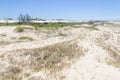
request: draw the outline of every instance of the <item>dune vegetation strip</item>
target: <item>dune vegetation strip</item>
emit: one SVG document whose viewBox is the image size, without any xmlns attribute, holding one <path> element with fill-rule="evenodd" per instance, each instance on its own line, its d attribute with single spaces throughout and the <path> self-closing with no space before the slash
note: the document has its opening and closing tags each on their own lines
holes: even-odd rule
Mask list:
<svg viewBox="0 0 120 80">
<path fill-rule="evenodd" d="M 65 66 L 70 64 L 70 61 L 76 59 L 80 57 L 78 56 L 82 56 L 84 52 L 83 48 L 77 45 L 75 41 L 74 43 L 70 41 L 68 42 L 59 43 L 57 44 L 41 48 L 29 49 L 28 51 L 28 49 L 13 51 L 8 54 L 3 56 L 1 61 L 0 66 L 4 66 L 3 65 L 5 66 L 1 68 L 0 77 L 1 80 L 8 80 L 6 79 L 13 80 L 19 80 L 26 74 L 21 74 L 24 73 L 28 73 L 24 71 L 30 71 L 29 75 L 29 77 L 31 73 L 32 75 L 32 72 L 38 72 L 44 69 L 48 69 L 48 70 L 53 72 L 58 71 L 65 67 Z M 8 64 L 2 64 L 2 62 L 5 63 L 5 62 Z"/>
<path fill-rule="evenodd" d="M 33 41 L 34 39 L 30 37 L 26 36 L 23 36 L 18 39 L 20 40 L 24 40 Z"/>
</svg>

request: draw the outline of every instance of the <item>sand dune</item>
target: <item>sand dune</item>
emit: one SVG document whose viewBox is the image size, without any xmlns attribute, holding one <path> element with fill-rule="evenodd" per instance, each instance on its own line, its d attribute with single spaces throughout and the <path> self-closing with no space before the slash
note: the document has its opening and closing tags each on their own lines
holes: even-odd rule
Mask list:
<svg viewBox="0 0 120 80">
<path fill-rule="evenodd" d="M 27 28 L 22 32 L 17 32 L 15 31 L 16 27 L 14 26 L 4 27 L 6 26 L 0 27 L 0 80 L 119 80 L 120 78 L 120 62 L 119 64 L 120 56 L 120 29 L 119 24 L 113 25 L 109 25 L 107 24 L 103 26 L 99 25 L 95 27 L 85 27 L 81 26 L 73 27 L 68 27 L 53 29 L 47 29 L 41 28 L 37 30 L 33 28 Z"/>
</svg>

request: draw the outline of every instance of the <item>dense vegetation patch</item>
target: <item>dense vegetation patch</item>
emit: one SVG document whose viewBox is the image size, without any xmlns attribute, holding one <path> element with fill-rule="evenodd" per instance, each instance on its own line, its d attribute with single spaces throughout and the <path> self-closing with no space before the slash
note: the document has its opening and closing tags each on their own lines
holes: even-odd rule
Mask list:
<svg viewBox="0 0 120 80">
<path fill-rule="evenodd" d="M 24 24 L 16 23 L 12 23 L 4 24 L 6 23 L 1 23 L 0 26 L 15 26 L 28 25 L 35 27 L 36 29 L 40 27 L 49 28 L 53 28 L 62 27 L 71 26 L 83 24 L 85 23 L 81 22 L 58 22 L 50 23 L 44 22 L 46 23 L 34 23 Z"/>
</svg>

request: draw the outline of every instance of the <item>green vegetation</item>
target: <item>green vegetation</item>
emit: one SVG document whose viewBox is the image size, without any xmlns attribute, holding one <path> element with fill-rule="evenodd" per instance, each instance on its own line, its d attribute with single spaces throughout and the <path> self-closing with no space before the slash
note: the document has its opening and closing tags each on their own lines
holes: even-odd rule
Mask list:
<svg viewBox="0 0 120 80">
<path fill-rule="evenodd" d="M 74 25 L 78 25 L 87 23 L 88 25 L 88 23 L 93 24 L 92 22 L 51 22 L 37 23 L 33 23 L 32 20 L 41 21 L 46 21 L 43 19 L 37 18 L 33 18 L 28 14 L 20 14 L 18 17 L 18 22 L 12 23 L 7 22 L 5 23 L 0 23 L 0 26 L 14 26 L 27 25 L 35 27 L 36 31 L 39 27 L 49 28 L 47 29 L 51 28 L 55 28 L 69 26 L 73 27 Z M 9 18 L 5 21 L 12 20 L 14 19 L 11 18 Z M 58 18 L 58 20 L 59 20 L 59 19 Z M 20 29 L 20 31 L 21 31 L 21 30 Z"/>
<path fill-rule="evenodd" d="M 0 36 L 5 37 L 7 35 L 3 33 L 4 34 L 0 34 Z"/>
<path fill-rule="evenodd" d="M 48 28 L 48 29 L 51 28 L 55 28 L 62 27 L 71 26 L 71 27 L 75 25 L 79 25 L 83 23 L 79 23 L 75 22 L 77 23 L 73 23 L 67 22 L 69 23 L 65 22 L 56 22 L 54 23 L 31 23 L 30 25 L 35 27 L 37 29 L 41 27 Z"/>
<path fill-rule="evenodd" d="M 23 32 L 25 28 L 21 26 L 18 27 L 17 26 L 15 30 L 18 32 Z"/>
<path fill-rule="evenodd" d="M 17 27 L 21 26 L 26 25 L 35 27 L 36 31 L 38 28 L 49 28 L 47 29 L 52 28 L 64 27 L 69 26 L 74 27 L 74 25 L 80 25 L 85 23 L 83 22 L 61 22 L 47 23 L 48 22 L 42 23 L 32 23 L 22 24 L 18 22 L 19 23 L 11 23 L 5 24 L 7 23 L 1 23 L 0 26 L 19 26 Z"/>
<path fill-rule="evenodd" d="M 0 26 L 16 26 L 25 25 L 29 25 L 35 27 L 36 30 L 41 27 L 48 28 L 48 29 L 51 28 L 56 28 L 60 27 L 71 26 L 71 27 L 75 25 L 78 25 L 86 23 L 84 22 L 53 22 L 55 23 L 51 22 L 37 23 L 33 23 L 32 20 L 41 21 L 46 21 L 43 19 L 37 18 L 33 18 L 28 14 L 20 14 L 18 17 L 18 22 L 14 23 L 10 23 L 8 22 L 4 23 L 0 23 Z M 9 18 L 7 18 L 11 20 L 13 19 Z M 19 29 L 21 29 L 20 27 Z M 21 33 L 21 30 L 20 31 Z"/>
<path fill-rule="evenodd" d="M 59 36 L 67 36 L 67 34 L 61 33 L 59 33 Z"/>
<path fill-rule="evenodd" d="M 0 26 L 20 26 L 20 24 L 18 23 L 6 23 L 8 24 L 4 23 L 0 23 Z"/>
<path fill-rule="evenodd" d="M 23 36 L 18 39 L 20 40 L 26 40 L 33 41 L 34 39 L 30 37 L 26 36 Z"/>
<path fill-rule="evenodd" d="M 25 77 L 29 77 L 30 75 L 30 73 L 25 73 Z"/>
</svg>

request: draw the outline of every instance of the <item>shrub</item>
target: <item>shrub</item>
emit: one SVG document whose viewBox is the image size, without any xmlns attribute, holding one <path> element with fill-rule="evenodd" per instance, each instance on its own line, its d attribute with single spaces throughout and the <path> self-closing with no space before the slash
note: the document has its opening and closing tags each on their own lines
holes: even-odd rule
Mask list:
<svg viewBox="0 0 120 80">
<path fill-rule="evenodd" d="M 23 32 L 25 28 L 23 27 L 17 27 L 16 30 L 18 32 Z"/>
</svg>

